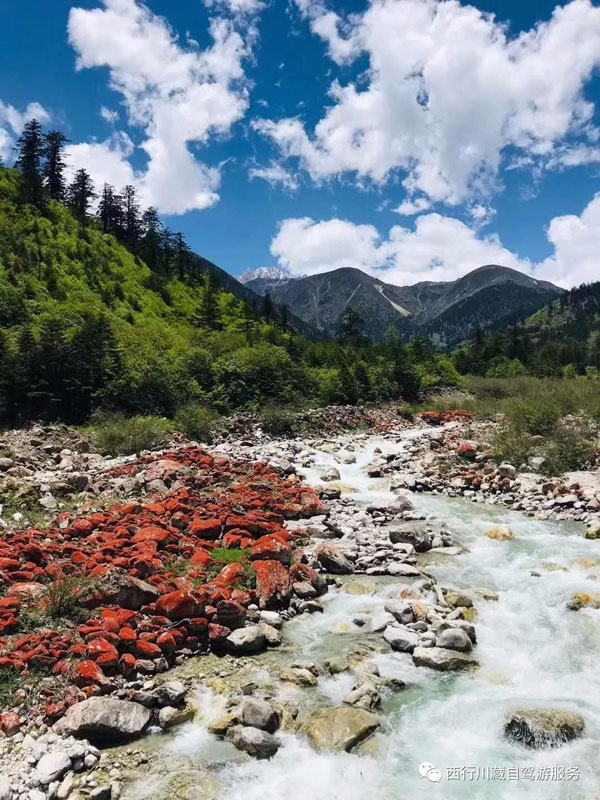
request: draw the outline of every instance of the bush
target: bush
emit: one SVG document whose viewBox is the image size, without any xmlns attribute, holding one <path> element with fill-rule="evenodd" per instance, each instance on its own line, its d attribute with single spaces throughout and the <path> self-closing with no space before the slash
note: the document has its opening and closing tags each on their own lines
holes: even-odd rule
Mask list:
<svg viewBox="0 0 600 800">
<path fill-rule="evenodd" d="M 69 576 L 55 580 L 48 586 L 41 605 L 46 615 L 53 619 L 67 619 L 77 622 L 83 622 L 89 617 L 89 613 L 84 607 L 82 601 L 86 591 L 90 589 L 92 582 L 89 578 Z"/>
<path fill-rule="evenodd" d="M 260 424 L 263 430 L 267 433 L 274 436 L 285 436 L 294 434 L 294 415 L 288 410 L 279 406 L 268 406 L 260 413 Z"/>
<path fill-rule="evenodd" d="M 212 430 L 217 418 L 216 414 L 208 409 L 198 404 L 191 403 L 181 407 L 177 412 L 174 421 L 176 428 L 190 438 L 198 441 L 202 441 L 210 443 L 212 440 Z"/>
<path fill-rule="evenodd" d="M 546 456 L 547 460 L 543 471 L 550 475 L 560 475 L 569 471 L 581 469 L 593 462 L 597 451 L 597 445 L 594 441 L 592 432 L 588 426 L 582 423 L 570 424 L 563 422 L 557 425 L 549 438 Z"/>
<path fill-rule="evenodd" d="M 127 418 L 119 414 L 98 413 L 93 416 L 91 422 L 93 437 L 96 445 L 102 453 L 116 455 L 129 455 L 147 449 L 154 449 L 167 443 L 173 431 L 173 424 L 165 418 L 152 416 L 136 416 Z"/>
<path fill-rule="evenodd" d="M 522 465 L 527 464 L 528 457 L 533 454 L 535 448 L 532 436 L 522 429 L 523 428 L 513 422 L 506 421 L 493 436 L 491 443 L 496 457 L 501 461 L 507 461 L 518 468 Z"/>
<path fill-rule="evenodd" d="M 508 419 L 517 429 L 521 429 L 530 434 L 537 435 L 545 435 L 552 431 L 561 416 L 561 409 L 551 396 L 539 396 L 532 398 L 515 398 L 508 401 L 504 407 L 504 412 Z"/>
</svg>

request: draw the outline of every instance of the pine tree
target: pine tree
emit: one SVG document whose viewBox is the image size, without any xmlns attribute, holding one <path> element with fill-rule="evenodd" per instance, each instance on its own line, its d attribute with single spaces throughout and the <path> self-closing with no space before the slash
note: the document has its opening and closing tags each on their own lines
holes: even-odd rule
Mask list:
<svg viewBox="0 0 600 800">
<path fill-rule="evenodd" d="M 365 344 L 366 340 L 363 334 L 363 327 L 364 321 L 356 311 L 351 307 L 347 307 L 344 311 L 337 332 L 337 339 L 340 344 L 352 346 L 361 346 Z"/>
<path fill-rule="evenodd" d="M 289 321 L 289 310 L 287 304 L 283 304 L 280 308 L 280 312 L 281 326 L 282 332 L 285 333 L 288 331 Z"/>
<path fill-rule="evenodd" d="M 166 278 L 170 278 L 172 265 L 175 253 L 176 253 L 176 240 L 175 235 L 168 227 L 163 227 L 160 233 L 160 241 L 161 261 L 162 271 Z"/>
<path fill-rule="evenodd" d="M 269 323 L 272 318 L 274 309 L 272 300 L 269 291 L 267 290 L 264 295 L 263 299 L 262 308 L 262 314 L 266 322 Z"/>
<path fill-rule="evenodd" d="M 51 131 L 44 135 L 42 154 L 45 160 L 42 172 L 44 186 L 51 198 L 60 202 L 64 201 L 66 190 L 64 174 L 66 166 L 64 151 L 64 145 L 69 141 L 66 137 L 60 130 Z"/>
<path fill-rule="evenodd" d="M 67 193 L 68 204 L 77 218 L 80 220 L 83 228 L 87 226 L 89 212 L 91 204 L 96 195 L 93 182 L 88 172 L 83 167 L 76 172 L 72 182 L 69 187 Z"/>
<path fill-rule="evenodd" d="M 135 250 L 139 241 L 141 225 L 140 210 L 135 187 L 131 185 L 126 185 L 123 190 L 123 231 L 125 241 L 129 247 Z"/>
<path fill-rule="evenodd" d="M 198 311 L 194 316 L 193 321 L 196 325 L 214 330 L 218 330 L 222 328 L 221 313 L 218 300 L 219 283 L 218 278 L 210 273 L 205 273 L 203 277 L 202 293 L 202 297 Z"/>
<path fill-rule="evenodd" d="M 182 233 L 180 232 L 175 234 L 175 260 L 178 276 L 180 281 L 184 282 L 189 268 L 191 251 Z"/>
<path fill-rule="evenodd" d="M 101 222 L 104 233 L 118 233 L 122 217 L 122 210 L 120 206 L 120 197 L 115 194 L 114 187 L 105 182 L 100 198 L 98 206 L 98 216 Z"/>
<path fill-rule="evenodd" d="M 160 266 L 161 244 L 162 225 L 157 210 L 153 207 L 149 207 L 142 215 L 141 225 L 143 234 L 142 243 L 142 254 L 145 261 L 148 266 L 152 271 L 157 272 Z"/>
<path fill-rule="evenodd" d="M 17 142 L 17 157 L 15 166 L 21 175 L 21 198 L 23 202 L 30 203 L 39 209 L 43 209 L 44 199 L 43 182 L 41 172 L 41 164 L 43 152 L 43 145 L 42 128 L 38 120 L 33 119 L 25 123 L 23 131 Z"/>
</svg>

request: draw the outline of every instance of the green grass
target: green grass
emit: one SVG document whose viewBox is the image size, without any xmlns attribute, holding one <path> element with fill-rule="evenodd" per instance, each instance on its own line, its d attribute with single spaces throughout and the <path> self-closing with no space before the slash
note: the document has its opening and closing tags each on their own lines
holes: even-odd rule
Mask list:
<svg viewBox="0 0 600 800">
<path fill-rule="evenodd" d="M 90 614 L 83 606 L 83 598 L 85 594 L 93 585 L 93 580 L 87 577 L 69 576 L 54 581 L 48 585 L 42 603 L 44 614 L 52 620 L 68 620 L 79 623 L 89 618 Z"/>
<path fill-rule="evenodd" d="M 174 430 L 172 422 L 164 418 L 153 416 L 138 416 L 128 417 L 118 414 L 96 413 L 91 420 L 91 431 L 95 445 L 102 453 L 114 455 L 129 455 L 145 450 L 155 449 L 167 444 Z"/>
<path fill-rule="evenodd" d="M 17 671 L 6 668 L 0 668 L 0 711 L 12 707 L 16 702 L 16 693 L 23 685 L 23 679 Z"/>
</svg>

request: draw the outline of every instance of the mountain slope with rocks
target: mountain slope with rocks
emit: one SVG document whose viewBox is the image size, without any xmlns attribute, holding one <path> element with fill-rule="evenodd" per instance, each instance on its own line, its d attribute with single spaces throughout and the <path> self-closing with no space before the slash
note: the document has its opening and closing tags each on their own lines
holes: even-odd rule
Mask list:
<svg viewBox="0 0 600 800">
<path fill-rule="evenodd" d="M 462 340 L 477 327 L 490 328 L 530 314 L 562 293 L 561 289 L 548 282 L 537 280 L 515 270 L 497 265 L 486 265 L 474 270 L 456 281 L 448 282 L 428 281 L 402 287 L 386 283 L 355 268 L 345 268 L 301 278 L 292 278 L 278 271 L 262 271 L 246 276 L 245 285 L 259 293 L 269 293 L 274 302 L 287 306 L 298 316 L 313 326 L 334 336 L 345 309 L 350 306 L 365 320 L 365 334 L 380 342 L 391 324 L 407 337 L 419 334 L 435 335 L 442 343 L 450 345 Z"/>
</svg>

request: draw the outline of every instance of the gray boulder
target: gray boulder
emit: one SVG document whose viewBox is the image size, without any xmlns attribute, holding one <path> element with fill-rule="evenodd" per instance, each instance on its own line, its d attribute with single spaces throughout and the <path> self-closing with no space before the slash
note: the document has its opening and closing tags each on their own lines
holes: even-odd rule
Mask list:
<svg viewBox="0 0 600 800">
<path fill-rule="evenodd" d="M 324 482 L 330 482 L 339 481 L 341 476 L 339 470 L 334 467 L 329 467 L 331 468 L 326 469 L 324 473 L 319 478 Z"/>
<path fill-rule="evenodd" d="M 413 652 L 413 663 L 417 666 L 425 666 L 440 671 L 455 671 L 477 666 L 477 661 L 469 655 L 465 653 L 449 649 L 438 647 L 429 647 L 431 648 L 418 647 Z"/>
<path fill-rule="evenodd" d="M 279 713 L 268 703 L 264 700 L 256 698 L 246 698 L 243 703 L 240 712 L 240 720 L 243 725 L 259 729 L 272 734 L 278 729 L 280 721 Z"/>
<path fill-rule="evenodd" d="M 334 574 L 349 574 L 353 573 L 354 569 L 352 562 L 339 550 L 331 544 L 322 544 L 317 548 L 316 555 L 320 565 L 327 571 Z"/>
<path fill-rule="evenodd" d="M 359 708 L 345 707 L 343 708 L 326 708 L 314 712 L 306 727 L 307 736 L 313 745 L 318 749 L 338 751 L 349 751 L 356 745 L 372 734 L 380 725 L 379 719 L 369 711 Z"/>
<path fill-rule="evenodd" d="M 279 748 L 279 742 L 272 734 L 254 727 L 249 727 L 235 726 L 228 729 L 226 736 L 236 748 L 258 759 L 267 759 L 273 756 Z"/>
<path fill-rule="evenodd" d="M 419 635 L 415 632 L 405 628 L 389 626 L 385 630 L 383 636 L 385 640 L 395 651 L 412 653 L 419 644 Z"/>
<path fill-rule="evenodd" d="M 389 599 L 384 606 L 385 611 L 392 615 L 400 624 L 406 624 L 414 622 L 414 616 L 412 604 L 406 601 L 395 599 Z"/>
<path fill-rule="evenodd" d="M 71 759 L 65 752 L 60 751 L 45 754 L 39 761 L 36 768 L 37 777 L 42 785 L 47 785 L 61 778 L 71 767 Z"/>
<path fill-rule="evenodd" d="M 110 741 L 132 738 L 141 735 L 151 719 L 151 711 L 140 704 L 111 697 L 92 697 L 70 707 L 62 718 L 54 726 L 54 731 L 61 735 L 71 735 L 96 741 Z"/>
<path fill-rule="evenodd" d="M 393 522 L 387 529 L 390 540 L 393 544 L 400 543 L 405 543 L 412 544 L 417 552 L 424 552 L 432 548 L 432 543 L 431 537 L 422 523 L 408 521 L 410 522 Z"/>
<path fill-rule="evenodd" d="M 505 734 L 508 738 L 532 748 L 545 748 L 559 746 L 581 736 L 585 727 L 584 719 L 580 714 L 558 709 L 534 708 L 516 710 L 507 716 L 504 727 Z"/>
<path fill-rule="evenodd" d="M 443 648 L 464 652 L 472 651 L 472 644 L 471 640 L 465 631 L 460 628 L 448 628 L 441 633 L 436 639 L 436 647 Z"/>
<path fill-rule="evenodd" d="M 240 628 L 232 632 L 226 639 L 226 646 L 228 651 L 233 654 L 252 654 L 260 652 L 265 649 L 266 645 L 265 635 L 259 626 L 253 625 L 244 628 Z"/>
</svg>

